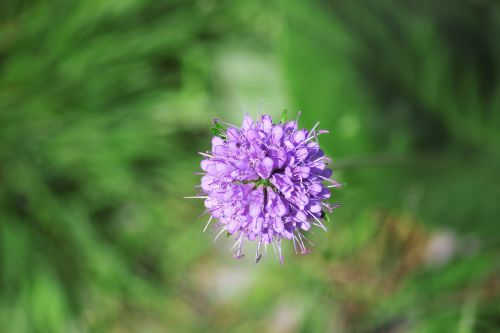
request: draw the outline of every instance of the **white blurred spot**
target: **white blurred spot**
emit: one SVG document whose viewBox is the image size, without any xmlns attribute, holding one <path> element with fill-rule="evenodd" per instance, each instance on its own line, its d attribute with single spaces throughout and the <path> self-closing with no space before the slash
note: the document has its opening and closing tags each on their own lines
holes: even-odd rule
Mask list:
<svg viewBox="0 0 500 333">
<path fill-rule="evenodd" d="M 254 280 L 254 275 L 250 267 L 240 266 L 235 266 L 231 267 L 223 267 L 217 268 L 209 279 L 209 287 L 211 291 L 210 293 L 215 302 L 219 302 L 224 303 L 235 299 L 241 296 L 251 288 L 249 288 Z"/>
<path fill-rule="evenodd" d="M 274 311 L 270 316 L 268 325 L 269 327 L 267 331 L 277 333 L 288 333 L 297 332 L 304 315 L 304 308 L 303 304 L 297 300 L 287 300 L 279 303 L 276 307 Z"/>
<path fill-rule="evenodd" d="M 430 266 L 440 266 L 446 263 L 455 255 L 457 251 L 458 245 L 457 237 L 451 232 L 447 231 L 442 231 L 433 235 L 430 240 L 427 246 L 425 256 L 425 262 Z"/>
</svg>

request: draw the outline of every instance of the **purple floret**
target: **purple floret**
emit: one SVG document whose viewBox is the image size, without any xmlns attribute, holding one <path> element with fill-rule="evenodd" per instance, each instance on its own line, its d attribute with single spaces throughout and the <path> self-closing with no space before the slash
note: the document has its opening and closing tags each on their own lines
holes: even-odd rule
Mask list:
<svg viewBox="0 0 500 333">
<path fill-rule="evenodd" d="M 209 222 L 216 218 L 215 227 L 220 229 L 219 235 L 224 232 L 235 236 L 236 258 L 242 258 L 242 244 L 248 240 L 257 242 L 256 261 L 260 261 L 262 244 L 267 250 L 267 243 L 272 245 L 282 263 L 281 239 L 288 239 L 293 241 L 295 252 L 304 254 L 309 252 L 304 243 L 305 237 L 302 232 L 307 231 L 314 225 L 327 230 L 323 223 L 326 217 L 325 210 L 331 212 L 336 206 L 324 202 L 331 197 L 328 187 L 339 187 L 338 183 L 330 179 L 333 170 L 326 168 L 329 160 L 320 148 L 317 139 L 318 135 L 327 132 L 316 130 L 316 125 L 310 132 L 304 129 L 298 130 L 296 121 L 274 124 L 270 116 L 263 115 L 255 122 L 246 114 L 240 129 L 230 124 L 224 134 L 212 137 L 212 151 L 201 154 L 206 158 L 200 162 L 204 173 L 201 182 L 202 195 L 208 212 L 211 216 Z"/>
</svg>

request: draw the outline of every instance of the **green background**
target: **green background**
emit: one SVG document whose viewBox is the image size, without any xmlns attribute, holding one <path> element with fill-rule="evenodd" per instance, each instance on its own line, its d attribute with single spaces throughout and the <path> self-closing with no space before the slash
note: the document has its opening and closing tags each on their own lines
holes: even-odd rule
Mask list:
<svg viewBox="0 0 500 333">
<path fill-rule="evenodd" d="M 142 332 L 497 332 L 500 328 L 499 237 L 500 208 L 500 3 L 486 0 L 398 1 L 161 1 L 139 0 L 48 1 L 4 0 L 0 2 L 0 332 Z M 282 266 L 272 255 L 255 265 L 250 255 L 240 262 L 232 259 L 230 238 L 213 243 L 214 232 L 201 233 L 206 221 L 202 202 L 181 199 L 195 193 L 201 151 L 210 149 L 210 122 L 215 117 L 239 124 L 245 111 L 254 116 L 262 112 L 278 117 L 285 107 L 293 119 L 301 109 L 300 126 L 311 128 L 318 120 L 330 133 L 319 141 L 333 161 L 334 177 L 345 186 L 333 192 L 333 201 L 343 205 L 333 213 L 327 234 L 318 229 L 309 234 L 315 245 L 308 256 L 295 255 L 289 242 L 284 244 L 285 262 Z"/>
</svg>

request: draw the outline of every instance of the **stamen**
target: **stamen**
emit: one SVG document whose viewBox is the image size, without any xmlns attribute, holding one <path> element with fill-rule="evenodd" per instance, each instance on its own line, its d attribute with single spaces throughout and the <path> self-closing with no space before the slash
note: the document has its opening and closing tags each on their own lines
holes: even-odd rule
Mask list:
<svg viewBox="0 0 500 333">
<path fill-rule="evenodd" d="M 282 255 L 281 240 L 279 239 L 277 240 L 276 241 L 276 245 L 278 249 L 279 259 L 280 263 L 283 264 L 284 260 Z"/>
<path fill-rule="evenodd" d="M 240 234 L 239 239 L 239 245 L 238 249 L 233 257 L 235 259 L 241 259 L 245 257 L 244 253 L 243 255 L 241 249 L 242 249 L 243 239 L 242 234 Z"/>
<path fill-rule="evenodd" d="M 292 240 L 295 254 L 299 254 L 297 252 L 296 244 L 295 235 L 292 234 L 293 236 Z"/>
<path fill-rule="evenodd" d="M 318 121 L 310 131 L 307 138 L 309 138 L 319 124 L 319 123 Z"/>
<path fill-rule="evenodd" d="M 208 226 L 212 220 L 213 217 L 211 215 L 203 230 L 203 232 L 205 232 Z"/>
<path fill-rule="evenodd" d="M 302 254 L 308 253 L 308 251 L 305 246 L 302 240 L 301 234 L 297 229 L 297 233 L 299 245 L 300 245 L 302 250 L 301 253 Z"/>
<path fill-rule="evenodd" d="M 301 235 L 311 246 L 315 246 L 315 244 L 309 240 L 306 236 L 301 233 Z M 300 231 L 299 232 L 300 234 Z"/>
<path fill-rule="evenodd" d="M 218 238 L 225 230 L 224 226 L 219 233 L 218 233 L 213 242 L 215 243 Z"/>
<path fill-rule="evenodd" d="M 322 228 L 324 231 L 328 231 L 327 229 L 316 216 L 313 216 L 315 215 L 309 212 L 306 212 L 315 219 L 319 224 L 318 226 Z"/>
<path fill-rule="evenodd" d="M 206 157 L 210 158 L 214 158 L 214 156 L 207 153 L 199 152 L 197 153 L 199 154 Z"/>
<path fill-rule="evenodd" d="M 273 247 L 276 257 L 277 261 L 278 259 L 279 261 L 278 256 L 275 243 L 273 240 L 271 243 Z"/>
</svg>

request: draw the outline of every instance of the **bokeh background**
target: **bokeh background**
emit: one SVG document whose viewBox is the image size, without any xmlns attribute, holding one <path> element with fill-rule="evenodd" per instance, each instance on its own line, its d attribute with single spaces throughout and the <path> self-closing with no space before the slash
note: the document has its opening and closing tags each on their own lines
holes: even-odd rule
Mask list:
<svg viewBox="0 0 500 333">
<path fill-rule="evenodd" d="M 136 332 L 499 332 L 500 328 L 500 201 L 500 4 L 494 0 L 304 1 L 227 1 L 209 0 L 187 1 L 114 0 L 58 1 L 4 0 L 0 2 L 0 331 L 9 333 Z M 278 117 L 285 107 L 293 119 L 301 109 L 300 125 L 310 128 L 317 121 L 331 133 L 319 139 L 332 160 L 336 179 L 344 184 L 332 197 L 343 206 L 332 214 L 328 234 L 318 230 L 309 235 L 316 245 L 308 256 L 295 255 L 290 244 L 285 245 L 285 263 L 281 266 L 272 255 L 256 265 L 251 258 L 233 261 L 228 239 L 212 244 L 213 232 L 201 233 L 207 218 L 197 218 L 203 210 L 202 202 L 181 199 L 195 193 L 201 151 L 210 149 L 210 122 L 215 117 L 239 124 L 244 111 L 256 116 L 260 111 Z"/>
</svg>

